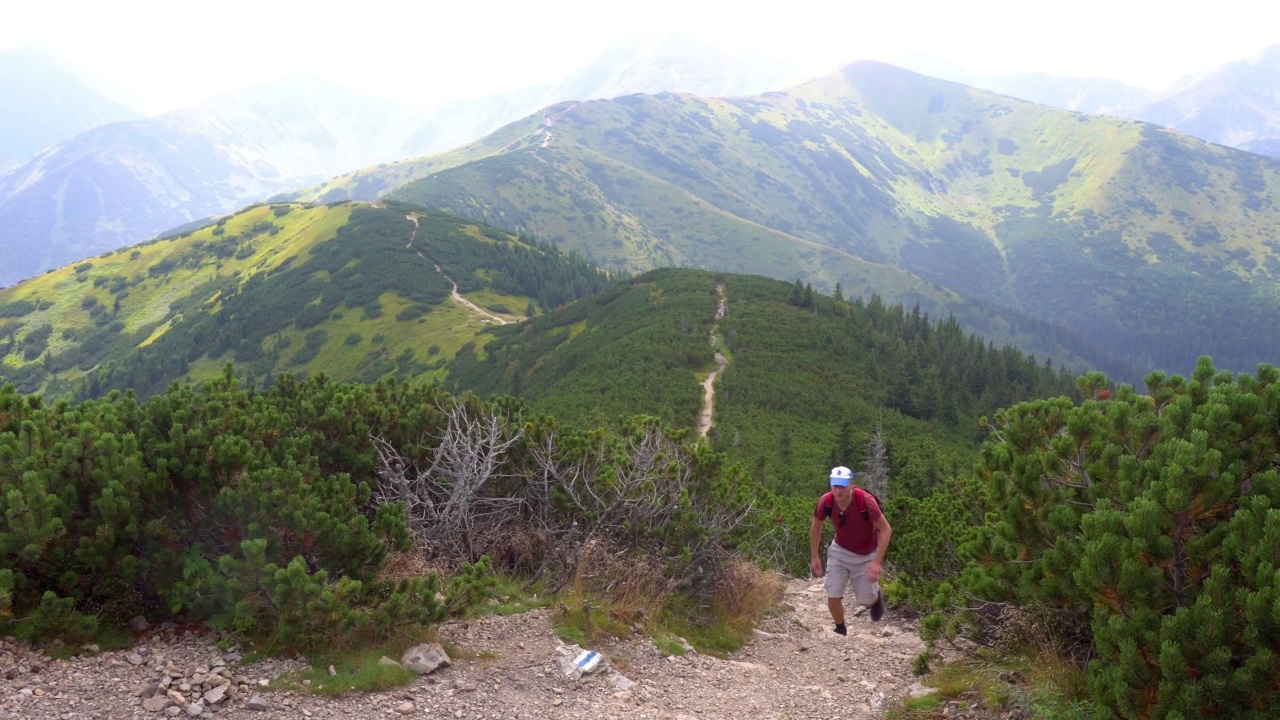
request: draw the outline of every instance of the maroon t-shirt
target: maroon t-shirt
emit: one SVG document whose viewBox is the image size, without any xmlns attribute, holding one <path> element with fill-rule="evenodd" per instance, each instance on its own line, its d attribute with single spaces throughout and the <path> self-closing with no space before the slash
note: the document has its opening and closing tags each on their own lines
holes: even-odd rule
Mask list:
<svg viewBox="0 0 1280 720">
<path fill-rule="evenodd" d="M 835 543 L 849 552 L 862 555 L 873 554 L 877 548 L 877 542 L 874 524 L 882 515 L 877 502 L 871 494 L 855 488 L 854 492 L 855 496 L 851 498 L 848 506 L 842 512 L 835 500 L 834 493 L 830 492 L 822 496 L 815 507 L 814 517 L 820 520 L 826 518 L 825 507 L 829 505 L 831 509 L 830 518 L 836 528 Z M 861 495 L 868 513 L 868 519 L 863 521 L 857 495 Z"/>
</svg>

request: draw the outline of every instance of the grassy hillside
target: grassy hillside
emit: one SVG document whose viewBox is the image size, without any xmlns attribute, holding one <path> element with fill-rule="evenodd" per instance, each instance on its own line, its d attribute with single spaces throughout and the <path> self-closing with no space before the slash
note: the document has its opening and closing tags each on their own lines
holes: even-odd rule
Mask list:
<svg viewBox="0 0 1280 720">
<path fill-rule="evenodd" d="M 255 206 L 189 234 L 155 241 L 62 268 L 0 292 L 0 381 L 14 382 L 21 391 L 94 396 L 111 389 L 133 389 L 149 395 L 177 380 L 197 381 L 216 376 L 225 362 L 235 362 L 251 380 L 267 380 L 279 373 L 325 374 L 335 379 L 370 381 L 391 375 L 402 379 L 442 377 L 445 364 L 487 325 L 514 321 L 604 288 L 608 279 L 583 260 L 466 220 L 402 205 L 348 203 L 332 206 L 281 204 Z M 450 299 L 455 283 L 461 298 L 473 306 Z"/>
<path fill-rule="evenodd" d="M 645 268 L 678 265 L 810 280 L 817 288 L 920 304 L 935 315 L 953 312 L 971 329 L 981 316 L 960 303 L 957 294 L 1069 328 L 1132 365 L 1186 371 L 1200 353 L 1211 353 L 1224 367 L 1245 368 L 1280 356 L 1280 338 L 1255 330 L 1278 310 L 1280 164 L 1270 159 L 1215 146 L 1142 123 L 1061 111 L 867 62 L 858 63 L 794 89 L 748 98 L 711 99 L 671 93 L 556 106 L 451 155 L 410 162 L 348 178 L 347 183 L 379 184 L 380 192 L 559 241 L 607 267 Z M 1034 337 L 996 336 L 1064 358 L 1051 332 Z M 1106 367 L 1096 356 L 1084 362 Z"/>
<path fill-rule="evenodd" d="M 785 495 L 823 488 L 826 468 L 838 463 L 861 467 L 869 439 L 879 425 L 888 439 L 896 492 L 927 493 L 944 475 L 969 467 L 980 435 L 978 418 L 1022 399 L 1074 393 L 1072 378 L 1009 347 L 999 349 L 962 331 L 956 321 L 934 322 L 917 310 L 885 305 L 877 296 L 868 302 L 839 300 L 764 277 L 665 269 L 652 272 L 519 326 L 487 328 L 482 352 L 464 348 L 455 359 L 447 381 L 454 391 L 518 395 L 543 411 L 587 426 L 616 422 L 637 413 L 651 413 L 685 427 L 695 427 L 703 395 L 700 383 L 716 366 L 715 352 L 728 358 L 728 366 L 716 382 L 714 423 L 709 434 L 715 448 L 744 463 L 761 480 Z M 724 285 L 726 317 L 716 320 L 718 285 Z"/>
</svg>

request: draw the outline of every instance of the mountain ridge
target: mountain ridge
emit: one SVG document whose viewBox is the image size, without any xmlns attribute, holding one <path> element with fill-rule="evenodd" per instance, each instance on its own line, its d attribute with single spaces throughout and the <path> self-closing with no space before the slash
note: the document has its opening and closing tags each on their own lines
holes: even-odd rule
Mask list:
<svg viewBox="0 0 1280 720">
<path fill-rule="evenodd" d="M 1149 122 L 1214 143 L 1280 158 L 1276 143 L 1280 141 L 1280 45 L 1271 46 L 1248 58 L 1236 60 L 1181 77 L 1162 89 L 1149 90 L 1102 78 L 1059 77 L 1041 73 L 986 75 L 972 73 L 929 57 L 912 57 L 907 63 L 915 71 L 1057 108 Z"/>
<path fill-rule="evenodd" d="M 803 277 L 829 291 L 840 281 L 849 292 L 866 295 L 857 271 L 789 260 L 784 236 L 797 237 L 875 263 L 916 274 L 935 286 L 1005 304 L 1096 338 L 1135 365 L 1183 369 L 1201 352 L 1213 353 L 1226 366 L 1247 368 L 1280 352 L 1238 325 L 1217 329 L 1232 335 L 1199 348 L 1195 339 L 1223 307 L 1243 305 L 1263 312 L 1276 301 L 1260 290 L 1280 269 L 1274 238 L 1280 222 L 1274 210 L 1280 164 L 1259 156 L 1213 145 L 1145 123 L 1062 111 L 915 74 L 883 63 L 859 62 L 789 90 L 744 98 L 713 99 L 670 93 L 553 106 L 458 151 L 346 176 L 346 188 L 362 182 L 390 196 L 539 235 L 586 253 L 604 266 L 643 269 L 657 264 L 685 264 L 789 279 Z M 1140 307 L 1150 324 L 1135 324 L 1116 300 Z M 1164 301 L 1167 295 L 1184 296 L 1179 310 Z M 342 198 L 343 183 L 329 183 L 328 192 Z M 911 303 L 915 299 L 884 289 L 884 295 Z"/>
<path fill-rule="evenodd" d="M 1208 141 L 1234 147 L 1280 139 L 1280 45 L 1275 45 L 1251 58 L 1227 63 L 1211 70 L 1182 79 L 1147 104 L 1131 111 L 1134 116 L 1146 121 L 1173 128 Z M 1257 145 L 1265 150 L 1268 145 Z"/>
<path fill-rule="evenodd" d="M 216 98 L 199 106 L 67 139 L 0 178 L 0 221 L 14 229 L 0 244 L 16 261 L 0 270 L 0 287 L 74 260 L 143 240 L 192 221 L 231 212 L 245 205 L 304 187 L 348 171 L 467 142 L 569 94 L 588 96 L 681 83 L 696 91 L 757 91 L 790 71 L 758 62 L 743 66 L 704 45 L 676 36 L 657 34 L 608 51 L 554 84 L 482 99 L 456 101 L 422 113 L 387 100 L 366 97 L 310 76 L 297 76 Z"/>
</svg>

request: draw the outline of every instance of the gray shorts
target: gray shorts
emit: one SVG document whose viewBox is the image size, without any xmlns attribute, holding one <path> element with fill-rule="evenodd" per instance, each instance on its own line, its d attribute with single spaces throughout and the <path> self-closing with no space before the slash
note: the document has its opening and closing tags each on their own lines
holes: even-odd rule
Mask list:
<svg viewBox="0 0 1280 720">
<path fill-rule="evenodd" d="M 871 581 L 867 571 L 867 565 L 876 558 L 876 553 L 862 555 L 851 552 L 833 542 L 828 548 L 824 588 L 829 598 L 843 598 L 847 588 L 852 587 L 858 603 L 867 606 L 874 604 L 879 592 L 878 584 Z"/>
</svg>

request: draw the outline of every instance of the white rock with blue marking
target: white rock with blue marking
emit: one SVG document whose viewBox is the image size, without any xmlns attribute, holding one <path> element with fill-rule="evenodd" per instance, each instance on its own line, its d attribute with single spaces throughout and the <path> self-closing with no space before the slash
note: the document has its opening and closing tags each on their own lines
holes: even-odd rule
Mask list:
<svg viewBox="0 0 1280 720">
<path fill-rule="evenodd" d="M 577 645 L 557 647 L 562 673 L 571 680 L 576 680 L 587 674 L 592 674 L 608 668 L 608 664 L 603 655 L 593 650 L 585 650 Z"/>
</svg>

